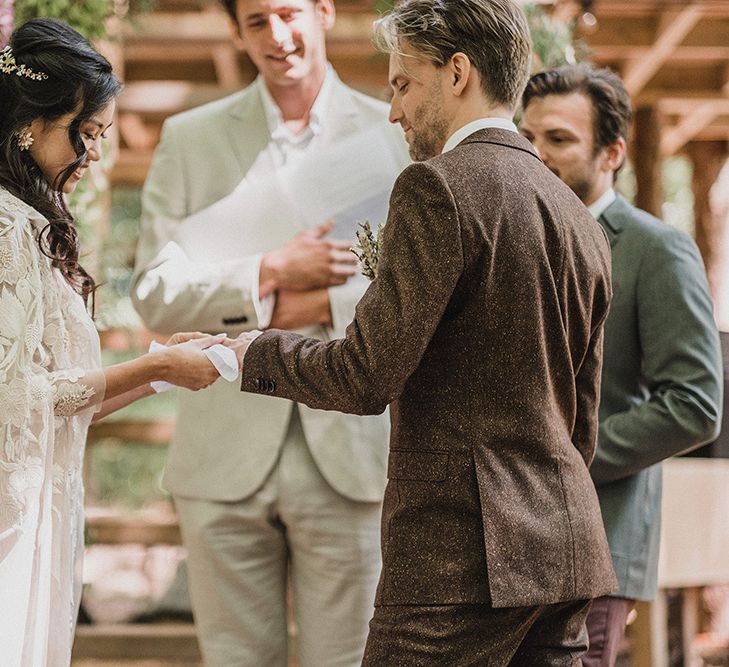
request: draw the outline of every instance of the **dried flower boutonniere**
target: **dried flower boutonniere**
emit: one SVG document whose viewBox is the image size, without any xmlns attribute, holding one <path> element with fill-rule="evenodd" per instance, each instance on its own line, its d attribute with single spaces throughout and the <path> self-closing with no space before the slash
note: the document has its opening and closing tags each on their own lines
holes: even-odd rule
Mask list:
<svg viewBox="0 0 729 667">
<path fill-rule="evenodd" d="M 374 235 L 369 222 L 366 221 L 360 224 L 361 229 L 357 231 L 357 247 L 350 250 L 357 256 L 360 262 L 361 270 L 362 274 L 373 281 L 377 276 L 377 272 L 379 255 L 379 246 L 382 230 L 385 225 L 379 224 L 377 232 L 377 236 Z"/>
</svg>

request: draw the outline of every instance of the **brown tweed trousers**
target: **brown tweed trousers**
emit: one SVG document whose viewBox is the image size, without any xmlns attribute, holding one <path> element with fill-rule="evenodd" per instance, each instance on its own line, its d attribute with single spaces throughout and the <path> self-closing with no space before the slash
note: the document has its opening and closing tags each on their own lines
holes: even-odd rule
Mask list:
<svg viewBox="0 0 729 667">
<path fill-rule="evenodd" d="M 494 607 L 528 607 L 592 598 L 617 589 L 595 492 L 588 470 L 596 444 L 603 324 L 611 296 L 609 245 L 598 224 L 570 190 L 542 164 L 527 141 L 511 131 L 488 129 L 476 132 L 450 152 L 406 168 L 394 185 L 377 276 L 360 302 L 344 339 L 324 342 L 277 330 L 262 333 L 250 346 L 245 357 L 241 390 L 289 398 L 316 408 L 363 414 L 380 413 L 390 403 L 392 427 L 388 482 L 382 517 L 383 566 L 376 605 L 490 604 Z"/>
</svg>

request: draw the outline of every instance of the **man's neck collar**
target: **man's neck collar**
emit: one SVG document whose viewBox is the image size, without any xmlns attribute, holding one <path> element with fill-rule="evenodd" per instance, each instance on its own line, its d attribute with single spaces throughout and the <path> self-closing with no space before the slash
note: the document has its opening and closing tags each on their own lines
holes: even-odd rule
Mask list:
<svg viewBox="0 0 729 667">
<path fill-rule="evenodd" d="M 588 205 L 588 209 L 595 219 L 598 219 L 612 203 L 616 200 L 617 196 L 614 189 L 610 187 L 603 193 L 592 203 Z"/>
<path fill-rule="evenodd" d="M 280 114 L 283 121 L 300 120 L 308 116 L 317 103 L 333 74 L 333 70 L 328 63 L 322 70 L 306 80 L 288 85 L 273 85 L 261 76 L 261 85 L 269 99 L 276 107 Z"/>
</svg>

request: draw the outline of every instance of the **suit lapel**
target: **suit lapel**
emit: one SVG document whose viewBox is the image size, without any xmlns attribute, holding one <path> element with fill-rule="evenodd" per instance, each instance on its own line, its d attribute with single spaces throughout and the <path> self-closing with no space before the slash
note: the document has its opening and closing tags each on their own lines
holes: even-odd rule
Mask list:
<svg viewBox="0 0 729 667">
<path fill-rule="evenodd" d="M 622 196 L 618 195 L 613 203 L 599 216 L 598 221 L 604 229 L 608 237 L 612 249 L 615 246 L 624 227 L 625 218 L 630 215 L 630 205 Z"/>
<path fill-rule="evenodd" d="M 324 110 L 324 117 L 322 118 L 321 145 L 326 146 L 334 144 L 342 138 L 350 135 L 362 127 L 363 119 L 355 111 L 352 98 L 352 93 L 335 74 L 329 99 Z"/>
<path fill-rule="evenodd" d="M 240 167 L 241 178 L 246 175 L 255 162 L 259 160 L 271 161 L 269 152 L 264 150 L 268 144 L 271 138 L 257 84 L 254 83 L 242 91 L 240 99 L 230 109 L 230 122 L 226 129 L 230 147 L 233 154 Z M 265 165 L 273 169 L 273 163 Z"/>
</svg>

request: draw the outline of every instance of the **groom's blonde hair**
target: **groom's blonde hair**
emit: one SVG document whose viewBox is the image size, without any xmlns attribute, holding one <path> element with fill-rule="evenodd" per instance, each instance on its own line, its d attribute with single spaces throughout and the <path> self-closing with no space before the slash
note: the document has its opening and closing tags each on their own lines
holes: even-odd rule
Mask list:
<svg viewBox="0 0 729 667">
<path fill-rule="evenodd" d="M 403 43 L 409 45 L 438 67 L 445 66 L 456 52 L 464 53 L 478 72 L 484 93 L 492 101 L 515 110 L 528 78 L 531 60 L 531 38 L 526 18 L 520 7 L 511 0 L 402 0 L 390 13 L 375 22 L 375 44 L 381 52 L 403 55 Z"/>
</svg>

